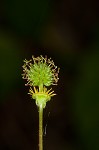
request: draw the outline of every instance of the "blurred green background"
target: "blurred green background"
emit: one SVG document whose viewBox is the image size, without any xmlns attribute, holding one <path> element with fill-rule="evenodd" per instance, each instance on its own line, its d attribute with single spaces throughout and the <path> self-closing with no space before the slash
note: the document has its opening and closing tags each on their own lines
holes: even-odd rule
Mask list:
<svg viewBox="0 0 99 150">
<path fill-rule="evenodd" d="M 60 67 L 59 81 L 58 86 L 53 88 L 57 94 L 47 105 L 46 109 L 44 111 L 44 149 L 51 150 L 99 150 L 99 78 L 99 18 L 98 1 L 94 0 L 68 1 L 63 0 L 59 1 L 53 0 L 27 0 L 13 0 L 3 0 L 0 5 L 0 150 L 38 150 L 38 110 L 34 102 L 27 93 L 29 88 L 24 86 L 25 82 L 22 79 L 22 67 L 24 58 L 31 59 L 31 56 L 46 55 L 54 60 L 55 64 Z"/>
</svg>

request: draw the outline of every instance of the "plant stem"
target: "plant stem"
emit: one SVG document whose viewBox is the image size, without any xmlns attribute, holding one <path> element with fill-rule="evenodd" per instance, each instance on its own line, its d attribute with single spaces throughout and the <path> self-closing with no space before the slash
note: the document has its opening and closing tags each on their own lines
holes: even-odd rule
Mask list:
<svg viewBox="0 0 99 150">
<path fill-rule="evenodd" d="M 43 107 L 42 106 L 43 105 L 39 106 L 39 150 L 43 150 Z"/>
<path fill-rule="evenodd" d="M 42 83 L 39 87 L 39 92 L 42 92 L 43 88 L 43 84 Z"/>
</svg>

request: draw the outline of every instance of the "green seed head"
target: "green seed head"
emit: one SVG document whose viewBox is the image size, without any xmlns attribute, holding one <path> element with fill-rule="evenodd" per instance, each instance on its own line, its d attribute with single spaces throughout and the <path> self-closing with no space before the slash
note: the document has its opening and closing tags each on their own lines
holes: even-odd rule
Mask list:
<svg viewBox="0 0 99 150">
<path fill-rule="evenodd" d="M 28 80 L 26 81 L 28 81 L 26 85 L 30 84 L 28 85 L 33 86 L 40 86 L 42 85 L 49 86 L 53 84 L 57 84 L 59 78 L 58 77 L 59 68 L 58 70 L 56 65 L 55 67 L 53 60 L 49 59 L 48 60 L 46 56 L 45 58 L 41 56 L 36 58 L 33 55 L 32 60 L 28 61 L 26 60 L 24 61 L 23 70 L 24 71 L 23 78 L 26 79 Z M 32 61 L 33 59 L 33 63 L 32 65 Z"/>
</svg>

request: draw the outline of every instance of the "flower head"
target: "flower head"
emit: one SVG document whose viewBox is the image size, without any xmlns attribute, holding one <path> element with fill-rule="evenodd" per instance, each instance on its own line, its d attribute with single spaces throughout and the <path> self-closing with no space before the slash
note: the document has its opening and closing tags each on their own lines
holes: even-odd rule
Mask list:
<svg viewBox="0 0 99 150">
<path fill-rule="evenodd" d="M 24 77 L 22 78 L 27 80 L 27 84 L 25 85 L 29 85 L 31 86 L 29 87 L 34 87 L 34 93 L 32 89 L 33 88 L 30 88 L 29 93 L 33 97 L 31 98 L 36 99 L 36 103 L 37 105 L 41 103 L 42 101 L 46 102 L 51 99 L 51 97 L 55 95 L 56 94 L 53 94 L 54 91 L 51 92 L 50 90 L 50 93 L 48 89 L 48 92 L 46 87 L 45 89 L 45 86 L 56 85 L 59 79 L 58 76 L 59 70 L 60 69 L 56 67 L 53 61 L 54 60 L 49 59 L 48 60 L 46 56 L 45 58 L 41 55 L 40 57 L 36 57 L 32 56 L 32 60 L 29 60 L 29 61 L 25 59 L 24 62 L 23 68 L 23 72 L 24 72 L 22 76 Z M 37 89 L 35 88 L 35 86 L 39 88 Z M 45 108 L 45 103 L 44 106 Z M 33 60 L 33 64 L 32 62 Z M 45 99 L 47 100 L 44 100 Z"/>
<path fill-rule="evenodd" d="M 28 85 L 33 86 L 38 86 L 42 85 L 49 86 L 53 84 L 57 84 L 59 77 L 58 79 L 59 68 L 58 70 L 56 65 L 55 67 L 53 60 L 50 59 L 52 58 L 48 59 L 47 58 L 46 56 L 45 58 L 42 56 L 35 58 L 33 55 L 32 57 L 34 63 L 32 65 L 32 60 L 28 61 L 26 59 L 24 60 L 23 71 L 24 71 L 23 78 L 26 79 L 27 79 L 28 83 L 26 85 L 30 84 Z"/>
</svg>

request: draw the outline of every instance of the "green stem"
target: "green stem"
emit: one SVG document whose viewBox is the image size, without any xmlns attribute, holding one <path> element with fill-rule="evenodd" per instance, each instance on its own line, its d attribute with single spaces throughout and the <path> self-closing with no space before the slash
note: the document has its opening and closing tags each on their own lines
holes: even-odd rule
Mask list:
<svg viewBox="0 0 99 150">
<path fill-rule="evenodd" d="M 43 105 L 39 106 L 39 150 L 43 150 L 43 107 L 42 106 Z"/>
<path fill-rule="evenodd" d="M 42 92 L 43 90 L 43 85 L 42 83 L 39 87 L 39 92 Z"/>
</svg>

